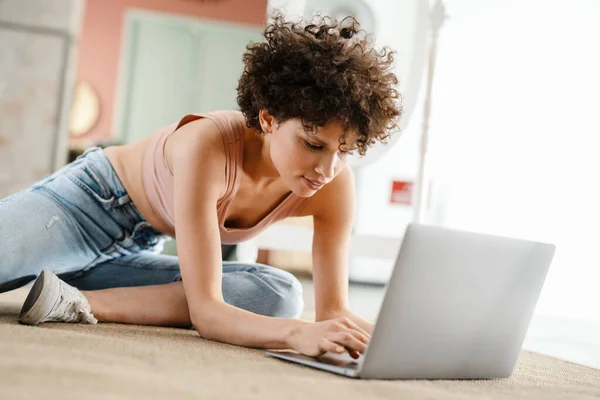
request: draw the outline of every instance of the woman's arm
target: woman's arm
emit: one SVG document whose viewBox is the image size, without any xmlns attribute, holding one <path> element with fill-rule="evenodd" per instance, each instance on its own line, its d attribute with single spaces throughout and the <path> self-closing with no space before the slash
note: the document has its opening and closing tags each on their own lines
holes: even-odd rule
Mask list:
<svg viewBox="0 0 600 400">
<path fill-rule="evenodd" d="M 167 148 L 174 174 L 174 195 L 177 247 L 184 288 L 192 324 L 202 337 L 243 346 L 274 349 L 291 348 L 304 354 L 316 356 L 328 351 L 340 352 L 349 349 L 364 351 L 367 339 L 357 330 L 352 322 L 344 318 L 317 324 L 298 320 L 261 316 L 227 304 L 222 297 L 222 265 L 216 204 L 225 187 L 225 156 L 222 137 L 215 124 L 209 120 L 201 120 L 188 123 L 174 133 Z"/>
<path fill-rule="evenodd" d="M 192 323 L 202 337 L 213 339 L 234 344 L 254 347 L 287 348 L 287 338 L 300 321 L 289 319 L 279 319 L 265 317 L 225 304 L 222 294 L 222 266 L 218 220 L 216 205 L 225 187 L 225 167 L 226 163 L 222 136 L 215 124 L 207 118 L 188 123 L 172 134 L 169 139 L 168 150 L 174 174 L 174 198 L 177 247 L 182 277 Z"/>
<path fill-rule="evenodd" d="M 347 317 L 367 332 L 371 334 L 372 324 L 352 312 L 348 305 L 348 247 L 354 219 L 354 175 L 348 165 L 334 180 L 315 196 L 314 203 L 311 207 L 314 221 L 314 230 L 312 256 L 313 262 L 313 276 L 315 288 L 316 321 L 323 321 L 343 317 Z"/>
</svg>

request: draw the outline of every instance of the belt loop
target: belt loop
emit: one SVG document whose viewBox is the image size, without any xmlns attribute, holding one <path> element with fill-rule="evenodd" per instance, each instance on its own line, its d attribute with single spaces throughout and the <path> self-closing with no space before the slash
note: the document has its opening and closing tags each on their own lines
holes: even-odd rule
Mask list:
<svg viewBox="0 0 600 400">
<path fill-rule="evenodd" d="M 85 157 L 87 154 L 98 149 L 100 147 L 96 146 L 92 146 L 94 147 L 90 147 L 86 149 L 85 149 L 83 153 L 77 157 L 77 159 Z"/>
<path fill-rule="evenodd" d="M 118 206 L 122 206 L 127 203 L 130 202 L 130 198 L 128 194 L 125 194 L 125 195 L 116 200 L 116 202 Z"/>
</svg>

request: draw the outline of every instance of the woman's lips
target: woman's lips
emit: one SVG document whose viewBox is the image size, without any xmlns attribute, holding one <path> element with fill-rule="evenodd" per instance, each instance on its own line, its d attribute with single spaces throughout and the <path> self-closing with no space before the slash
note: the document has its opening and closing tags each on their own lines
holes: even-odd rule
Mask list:
<svg viewBox="0 0 600 400">
<path fill-rule="evenodd" d="M 303 176 L 302 177 L 303 179 L 305 184 L 311 189 L 314 190 L 318 190 L 324 186 L 325 184 L 326 183 L 321 183 L 310 180 L 307 178 Z"/>
</svg>

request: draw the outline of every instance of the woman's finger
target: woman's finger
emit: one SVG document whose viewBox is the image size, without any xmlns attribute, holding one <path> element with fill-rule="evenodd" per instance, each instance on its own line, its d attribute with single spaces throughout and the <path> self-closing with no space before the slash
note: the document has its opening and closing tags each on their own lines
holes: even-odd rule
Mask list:
<svg viewBox="0 0 600 400">
<path fill-rule="evenodd" d="M 327 351 L 335 353 L 342 353 L 346 351 L 345 347 L 342 346 L 327 339 L 323 338 L 319 343 L 319 347 L 322 351 L 327 352 Z"/>
<path fill-rule="evenodd" d="M 348 352 L 350 356 L 354 359 L 358 359 L 360 357 L 360 353 L 358 351 L 351 349 L 347 349 Z"/>
<path fill-rule="evenodd" d="M 349 332 L 336 332 L 338 333 L 333 333 L 328 336 L 327 339 L 333 342 L 358 351 L 363 354 L 366 349 L 366 344 L 359 340 L 353 335 Z"/>
<path fill-rule="evenodd" d="M 370 334 L 349 318 L 345 318 L 343 322 L 347 327 L 354 329 L 360 332 L 368 338 L 370 339 Z"/>
<path fill-rule="evenodd" d="M 368 343 L 370 339 L 370 335 L 356 325 L 358 329 L 355 329 L 343 323 L 342 324 L 342 325 L 338 327 L 338 332 L 348 332 L 350 333 L 357 338 L 362 342 L 366 344 Z"/>
<path fill-rule="evenodd" d="M 370 340 L 369 336 L 357 330 L 349 329 L 348 332 L 350 332 L 355 337 L 366 345 L 369 341 Z"/>
</svg>

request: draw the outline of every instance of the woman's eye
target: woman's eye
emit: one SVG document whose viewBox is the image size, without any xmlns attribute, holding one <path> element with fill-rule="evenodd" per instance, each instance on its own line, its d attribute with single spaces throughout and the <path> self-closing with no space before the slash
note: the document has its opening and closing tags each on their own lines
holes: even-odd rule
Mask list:
<svg viewBox="0 0 600 400">
<path fill-rule="evenodd" d="M 314 145 L 306 140 L 305 143 L 304 141 L 306 147 L 312 150 L 321 150 L 323 147 L 324 146 Z"/>
</svg>

